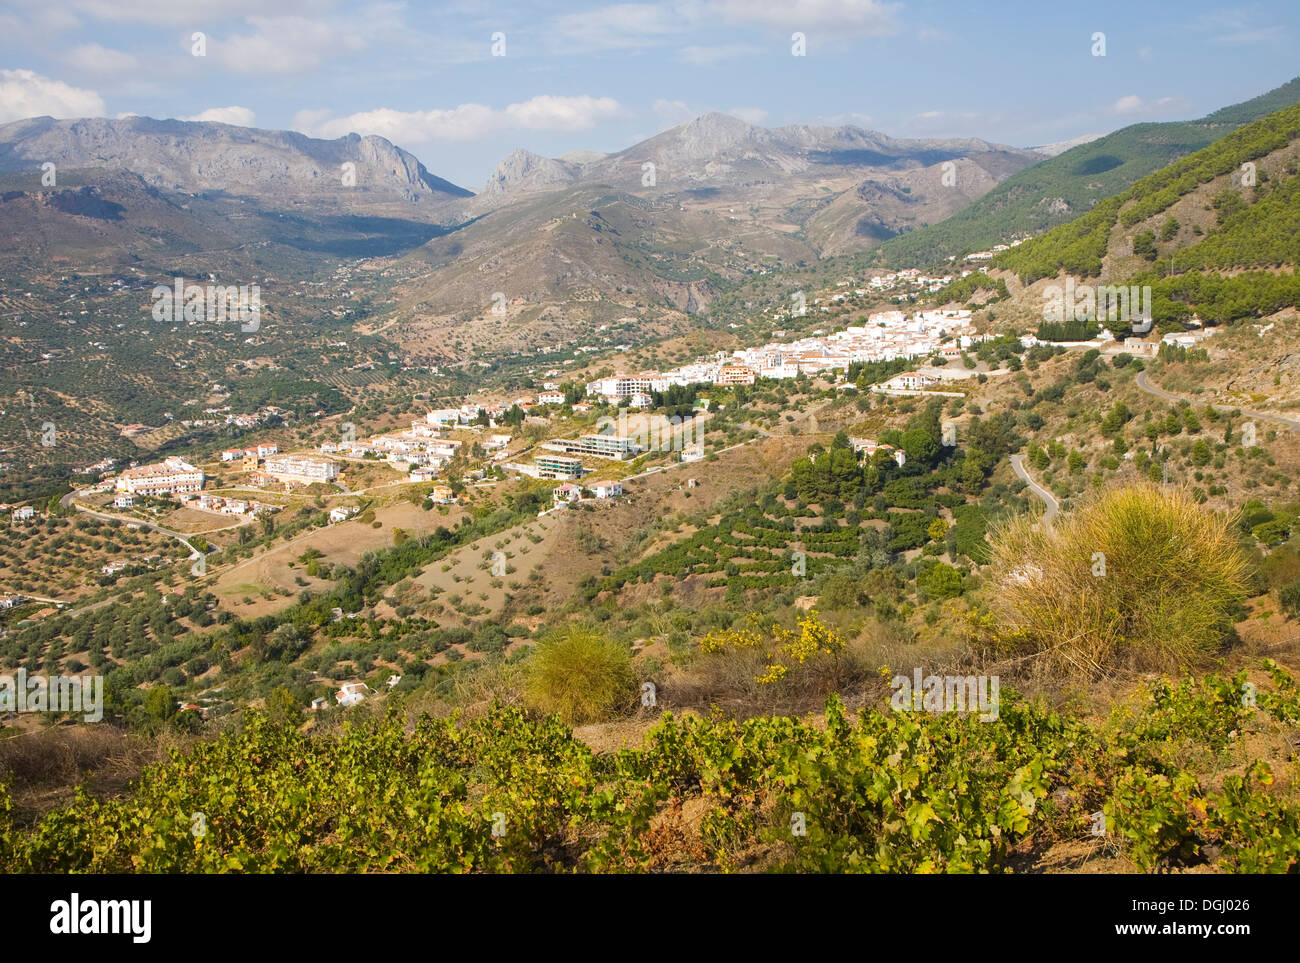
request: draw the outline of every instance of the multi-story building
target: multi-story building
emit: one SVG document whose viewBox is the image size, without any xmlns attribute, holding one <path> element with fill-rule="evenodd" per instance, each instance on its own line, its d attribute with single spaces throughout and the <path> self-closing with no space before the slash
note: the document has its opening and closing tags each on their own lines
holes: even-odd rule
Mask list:
<svg viewBox="0 0 1300 963">
<path fill-rule="evenodd" d="M 585 470 L 580 459 L 559 455 L 537 455 L 534 459 L 534 467 L 537 473 L 535 477 L 541 478 L 567 480 L 575 480 L 580 478 L 585 474 Z"/>
<path fill-rule="evenodd" d="M 756 378 L 756 371 L 747 365 L 727 364 L 719 368 L 714 380 L 718 386 L 744 385 L 753 385 Z"/>
<path fill-rule="evenodd" d="M 582 455 L 619 460 L 625 460 L 636 455 L 642 449 L 632 438 L 601 434 L 590 434 L 571 439 L 558 439 L 544 443 L 540 446 L 547 450 L 573 455 Z"/>
<path fill-rule="evenodd" d="M 202 490 L 205 479 L 204 472 L 178 457 L 168 457 L 160 464 L 134 467 L 124 470 L 116 481 L 116 490 L 129 493 L 155 496 L 187 492 L 197 492 Z"/>
<path fill-rule="evenodd" d="M 266 459 L 264 470 L 277 481 L 289 483 L 311 484 L 320 482 L 329 483 L 337 479 L 339 472 L 337 464 L 329 459 L 303 455 L 276 455 Z"/>
<path fill-rule="evenodd" d="M 665 391 L 669 384 L 669 380 L 656 372 L 646 372 L 636 376 L 615 376 L 588 383 L 587 395 L 599 395 L 611 400 L 626 399 L 637 393 L 649 394 L 655 391 Z"/>
</svg>

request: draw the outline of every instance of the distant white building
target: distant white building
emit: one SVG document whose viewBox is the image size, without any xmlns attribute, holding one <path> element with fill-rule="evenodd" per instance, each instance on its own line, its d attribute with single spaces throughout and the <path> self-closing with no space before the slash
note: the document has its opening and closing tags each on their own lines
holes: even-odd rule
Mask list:
<svg viewBox="0 0 1300 963">
<path fill-rule="evenodd" d="M 938 383 L 938 378 L 913 371 L 898 374 L 886 381 L 882 387 L 891 390 L 919 390 L 927 388 Z"/>
<path fill-rule="evenodd" d="M 596 497 L 603 499 L 621 496 L 625 493 L 621 482 L 615 481 L 604 481 L 597 482 L 590 486 Z"/>
<path fill-rule="evenodd" d="M 364 682 L 344 684 L 335 697 L 340 706 L 353 706 L 363 701 L 367 695 L 373 692 Z"/>
<path fill-rule="evenodd" d="M 581 499 L 582 493 L 582 487 L 578 485 L 569 483 L 561 484 L 553 489 L 553 499 L 556 504 L 565 503 L 570 503 Z"/>
<path fill-rule="evenodd" d="M 266 459 L 264 470 L 278 481 L 307 484 L 335 481 L 339 473 L 337 464 L 330 459 L 301 455 L 277 455 Z"/>
<path fill-rule="evenodd" d="M 168 457 L 160 464 L 125 469 L 116 481 L 116 489 L 123 492 L 156 496 L 184 492 L 198 492 L 202 490 L 205 479 L 205 472 L 177 457 Z"/>
</svg>

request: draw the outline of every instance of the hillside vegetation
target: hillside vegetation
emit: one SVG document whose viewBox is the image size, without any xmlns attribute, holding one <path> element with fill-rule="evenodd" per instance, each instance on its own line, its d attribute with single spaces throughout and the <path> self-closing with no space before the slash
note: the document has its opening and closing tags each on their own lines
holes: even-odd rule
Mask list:
<svg viewBox="0 0 1300 963">
<path fill-rule="evenodd" d="M 938 263 L 951 256 L 989 248 L 1012 237 L 1040 232 L 1084 215 L 1103 200 L 1125 190 L 1149 174 L 1215 141 L 1234 128 L 1300 101 L 1300 77 L 1282 86 L 1243 103 L 1226 107 L 1196 121 L 1135 124 L 1072 149 L 1007 178 L 981 198 L 948 219 L 886 241 L 880 249 L 885 263 L 891 267 L 915 267 Z"/>
<path fill-rule="evenodd" d="M 1238 170 L 1242 165 L 1288 147 L 1300 134 L 1300 105 L 1293 105 L 1246 125 L 1210 145 L 1138 181 L 1127 190 L 1098 204 L 1093 210 L 1075 220 L 996 256 L 994 266 L 1013 272 L 1026 284 L 1043 277 L 1054 277 L 1060 271 L 1088 277 L 1100 275 L 1112 232 L 1119 225 L 1129 227 L 1163 212 L 1200 185 Z"/>
<path fill-rule="evenodd" d="M 596 754 L 553 717 L 533 722 L 518 710 L 497 708 L 475 722 L 424 717 L 408 732 L 397 715 L 315 737 L 254 714 L 245 728 L 150 769 L 130 797 L 107 803 L 82 797 L 28 828 L 13 825 L 8 795 L 0 787 L 0 859 L 13 870 L 36 872 L 531 872 L 759 869 L 822 872 L 1000 872 L 1065 838 L 1085 836 L 1101 822 L 1140 869 L 1195 867 L 1252 872 L 1293 871 L 1300 856 L 1300 808 L 1277 799 L 1272 768 L 1233 751 L 1249 733 L 1266 733 L 1300 719 L 1300 690 L 1281 667 L 1265 662 L 1269 683 L 1248 708 L 1237 697 L 1247 675 L 1152 687 L 1140 704 L 1105 728 L 1008 696 L 995 726 L 967 714 L 932 715 L 865 707 L 852 719 L 837 696 L 827 701 L 824 727 L 780 716 L 738 721 L 665 716 L 638 748 Z M 1173 759 L 1174 745 L 1234 768 L 1213 787 Z"/>
</svg>

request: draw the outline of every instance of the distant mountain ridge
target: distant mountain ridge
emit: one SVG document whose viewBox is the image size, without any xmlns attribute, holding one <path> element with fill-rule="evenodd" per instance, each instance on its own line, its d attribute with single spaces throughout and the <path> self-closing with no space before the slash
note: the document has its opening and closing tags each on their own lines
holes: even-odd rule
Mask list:
<svg viewBox="0 0 1300 963">
<path fill-rule="evenodd" d="M 932 139 L 897 139 L 881 133 L 852 126 L 839 127 L 802 125 L 768 128 L 752 125 L 732 116 L 715 112 L 703 115 L 616 153 L 586 157 L 583 152 L 572 152 L 564 158 L 545 158 L 527 151 L 514 151 L 499 164 L 483 193 L 500 200 L 513 194 L 603 181 L 619 188 L 635 190 L 643 186 L 683 189 L 706 186 L 735 188 L 756 179 L 855 170 L 904 170 L 977 155 L 1006 155 L 1032 164 L 1044 155 L 973 138 Z M 643 164 L 654 164 L 653 185 L 643 184 Z"/>
<path fill-rule="evenodd" d="M 420 217 L 472 193 L 430 173 L 416 157 L 379 136 L 350 134 L 334 140 L 321 140 L 291 131 L 270 131 L 216 123 L 145 118 L 57 120 L 42 116 L 0 126 L 0 173 L 41 170 L 41 164 L 52 161 L 58 169 L 104 168 L 131 171 L 159 190 L 199 194 L 216 192 L 236 197 L 251 197 L 270 207 L 296 207 L 309 201 L 346 210 L 387 206 Z"/>
<path fill-rule="evenodd" d="M 1008 176 L 1043 159 L 1047 155 L 973 138 L 902 139 L 852 126 L 795 125 L 770 128 L 756 126 L 724 113 L 707 113 L 615 153 L 572 152 L 555 159 L 518 149 L 500 162 L 482 193 L 465 203 L 464 210 L 476 216 L 506 208 L 541 193 L 603 189 L 654 201 L 677 197 L 683 210 L 700 205 L 731 221 L 756 219 L 763 230 L 798 237 L 816 257 L 867 249 L 892 236 L 950 216 Z M 760 242 L 769 252 L 786 245 Z"/>
</svg>

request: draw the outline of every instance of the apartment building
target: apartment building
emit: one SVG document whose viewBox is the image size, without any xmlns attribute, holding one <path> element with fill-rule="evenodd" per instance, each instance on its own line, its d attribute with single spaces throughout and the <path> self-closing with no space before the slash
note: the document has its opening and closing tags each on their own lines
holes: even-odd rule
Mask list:
<svg viewBox="0 0 1300 963">
<path fill-rule="evenodd" d="M 655 391 L 665 391 L 670 381 L 657 373 L 647 372 L 636 376 L 616 376 L 587 383 L 587 394 L 602 396 L 611 400 L 626 399 L 637 393 L 649 394 Z"/>
<path fill-rule="evenodd" d="M 266 473 L 272 476 L 276 481 L 288 483 L 311 484 L 321 482 L 328 483 L 337 479 L 339 472 L 337 464 L 329 459 L 303 455 L 278 455 L 267 458 L 264 466 Z"/>
<path fill-rule="evenodd" d="M 714 383 L 720 386 L 753 385 L 758 373 L 752 368 L 746 365 L 728 364 L 719 368 L 714 378 Z"/>
<path fill-rule="evenodd" d="M 177 457 L 168 457 L 160 464 L 141 466 L 125 469 L 116 481 L 116 490 L 134 495 L 147 495 L 156 496 L 188 492 L 198 492 L 202 490 L 205 480 L 205 472 Z"/>
<path fill-rule="evenodd" d="M 535 477 L 548 479 L 567 480 L 575 480 L 581 478 L 586 472 L 579 458 L 556 455 L 537 455 L 534 459 Z"/>
<path fill-rule="evenodd" d="M 540 447 L 548 451 L 558 452 L 571 455 L 587 456 L 618 460 L 625 460 L 634 456 L 641 451 L 641 447 L 631 438 L 600 434 L 589 434 L 572 439 L 559 439 L 543 443 Z"/>
</svg>

